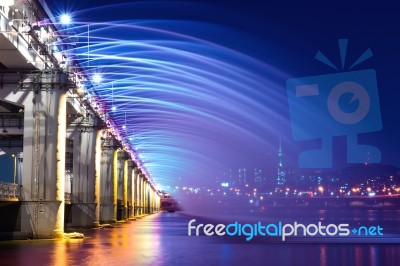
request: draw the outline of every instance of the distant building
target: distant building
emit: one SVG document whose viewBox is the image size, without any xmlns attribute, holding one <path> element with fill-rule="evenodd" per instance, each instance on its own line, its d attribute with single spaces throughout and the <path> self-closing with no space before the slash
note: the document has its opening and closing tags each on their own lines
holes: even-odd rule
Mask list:
<svg viewBox="0 0 400 266">
<path fill-rule="evenodd" d="M 238 171 L 237 186 L 240 187 L 245 185 L 247 181 L 246 168 L 239 168 Z"/>
<path fill-rule="evenodd" d="M 285 174 L 283 166 L 283 157 L 282 144 L 280 139 L 279 143 L 278 154 L 278 160 L 277 177 L 277 187 L 279 188 L 284 186 L 286 182 L 285 178 Z"/>
<path fill-rule="evenodd" d="M 261 187 L 265 186 L 266 180 L 263 174 L 261 169 L 259 169 L 255 168 L 254 171 L 254 183 L 257 187 Z"/>
<path fill-rule="evenodd" d="M 222 173 L 222 175 L 217 177 L 216 180 L 217 185 L 218 187 L 223 185 L 225 187 L 226 185 L 230 186 L 234 186 L 235 185 L 235 181 L 232 176 L 232 169 L 230 169 L 227 171 Z"/>
</svg>

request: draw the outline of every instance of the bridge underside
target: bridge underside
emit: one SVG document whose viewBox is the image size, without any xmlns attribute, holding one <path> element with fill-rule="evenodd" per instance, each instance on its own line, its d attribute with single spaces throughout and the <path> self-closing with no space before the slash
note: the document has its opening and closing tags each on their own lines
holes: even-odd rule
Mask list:
<svg viewBox="0 0 400 266">
<path fill-rule="evenodd" d="M 0 183 L 6 189 L 0 189 L 0 217 L 8 217 L 0 219 L 0 237 L 17 239 L 62 237 L 65 227 L 96 227 L 103 223 L 110 223 L 140 216 L 158 211 L 159 199 L 158 193 L 117 139 L 109 133 L 107 126 L 86 100 L 83 95 L 79 95 L 74 78 L 67 69 L 60 68 L 56 57 L 44 51 L 43 44 L 38 43 L 35 30 L 31 28 L 26 30 L 27 25 L 33 25 L 35 16 L 32 12 L 32 8 L 23 1 L 16 0 L 13 6 L 0 8 L 9 12 L 0 12 L 0 154 L 13 156 L 13 182 Z M 32 21 L 18 15 L 17 9 Z M 36 19 L 47 15 L 42 12 Z"/>
</svg>

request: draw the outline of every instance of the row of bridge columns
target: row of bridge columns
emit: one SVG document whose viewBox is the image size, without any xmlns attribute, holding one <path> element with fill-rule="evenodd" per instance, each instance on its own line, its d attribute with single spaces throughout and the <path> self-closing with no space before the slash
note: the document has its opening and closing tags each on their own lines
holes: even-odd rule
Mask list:
<svg viewBox="0 0 400 266">
<path fill-rule="evenodd" d="M 66 93 L 74 88 L 66 73 L 60 72 L 42 71 L 34 74 L 2 74 L 1 81 L 0 100 L 20 106 L 23 111 L 23 129 L 15 129 L 14 135 L 22 134 L 23 142 L 22 150 L 23 158 L 20 232 L 14 232 L 27 237 L 41 238 L 58 237 L 62 236 L 66 227 L 96 227 L 103 223 L 110 223 L 140 216 L 158 211 L 159 205 L 159 197 L 157 191 L 133 160 L 120 142 L 111 136 L 93 112 L 89 110 L 81 110 L 79 115 L 71 115 L 72 106 L 66 97 L 77 97 Z M 72 176 L 70 181 L 66 175 L 66 153 L 72 152 Z M 66 139 L 72 142 L 72 151 L 66 149 Z M 65 191 L 70 191 L 70 205 L 65 198 Z M 10 134 L 14 129 L 9 128 L 0 134 Z"/>
</svg>

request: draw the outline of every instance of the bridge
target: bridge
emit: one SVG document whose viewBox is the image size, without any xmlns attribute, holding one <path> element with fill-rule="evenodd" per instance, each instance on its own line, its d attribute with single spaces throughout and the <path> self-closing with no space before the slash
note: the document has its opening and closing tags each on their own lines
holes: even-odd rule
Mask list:
<svg viewBox="0 0 400 266">
<path fill-rule="evenodd" d="M 160 195 L 153 181 L 136 158 L 134 151 L 126 142 L 123 135 L 115 128 L 112 118 L 108 116 L 94 96 L 86 94 L 80 85 L 89 79 L 82 71 L 82 66 L 70 60 L 68 45 L 64 43 L 59 26 L 43 0 L 9 0 L 0 2 L 0 152 L 13 155 L 14 161 L 14 183 L 0 183 L 0 215 L 2 216 L 0 236 L 15 239 L 38 238 L 56 238 L 63 237 L 65 228 L 79 228 L 98 227 L 105 224 L 132 219 L 158 211 Z"/>
</svg>

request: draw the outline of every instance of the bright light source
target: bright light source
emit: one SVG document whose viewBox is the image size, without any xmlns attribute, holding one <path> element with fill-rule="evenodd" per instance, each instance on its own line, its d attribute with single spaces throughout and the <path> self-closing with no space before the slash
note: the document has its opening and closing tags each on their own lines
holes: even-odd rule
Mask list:
<svg viewBox="0 0 400 266">
<path fill-rule="evenodd" d="M 117 107 L 116 106 L 112 106 L 111 110 L 114 111 L 118 110 L 117 109 Z"/>
<path fill-rule="evenodd" d="M 71 23 L 71 16 L 67 14 L 63 14 L 62 16 L 61 14 L 60 20 L 61 24 L 66 25 L 72 24 Z"/>
<path fill-rule="evenodd" d="M 102 80 L 102 76 L 101 75 L 97 73 L 97 75 L 96 73 L 93 77 L 93 81 L 96 83 L 100 83 Z"/>
<path fill-rule="evenodd" d="M 14 0 L 3 0 L 2 6 L 8 7 L 14 5 Z"/>
<path fill-rule="evenodd" d="M 123 124 L 122 129 L 126 129 L 126 125 L 124 125 Z"/>
<path fill-rule="evenodd" d="M 85 87 L 82 85 L 81 85 L 76 88 L 76 92 L 79 96 L 83 96 L 85 92 Z"/>
<path fill-rule="evenodd" d="M 224 182 L 220 184 L 222 185 L 220 186 L 225 187 L 229 187 L 229 183 L 228 182 Z"/>
</svg>

